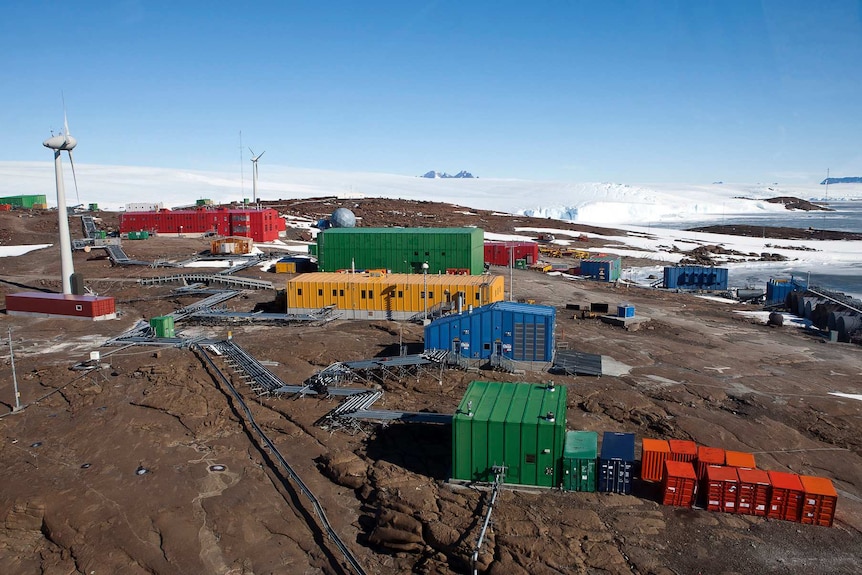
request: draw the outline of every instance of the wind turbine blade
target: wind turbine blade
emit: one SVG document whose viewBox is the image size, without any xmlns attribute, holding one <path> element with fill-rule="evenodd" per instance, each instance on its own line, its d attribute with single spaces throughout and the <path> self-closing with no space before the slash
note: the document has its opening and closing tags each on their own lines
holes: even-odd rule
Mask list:
<svg viewBox="0 0 862 575">
<path fill-rule="evenodd" d="M 250 152 L 252 157 L 252 161 L 254 161 L 255 155 L 252 149 L 250 147 L 248 148 Z"/>
<path fill-rule="evenodd" d="M 264 155 L 265 154 L 265 150 L 259 155 L 258 155 L 256 159 L 258 159 Z"/>
<path fill-rule="evenodd" d="M 76 194 L 76 198 L 77 204 L 80 204 L 80 200 L 79 196 L 77 183 L 72 152 L 71 150 L 68 150 L 69 157 L 72 171 Z"/>
</svg>

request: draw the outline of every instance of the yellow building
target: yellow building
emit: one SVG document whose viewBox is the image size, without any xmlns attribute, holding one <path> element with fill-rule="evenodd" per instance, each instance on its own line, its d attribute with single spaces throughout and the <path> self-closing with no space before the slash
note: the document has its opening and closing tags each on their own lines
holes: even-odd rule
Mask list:
<svg viewBox="0 0 862 575">
<path fill-rule="evenodd" d="M 334 306 L 341 312 L 340 317 L 347 319 L 376 319 L 403 320 L 423 317 L 427 311 L 428 317 L 436 316 L 443 312 L 456 309 L 459 304 L 465 309 L 470 306 L 476 307 L 504 300 L 504 280 L 502 276 L 487 275 L 451 275 L 389 274 L 378 272 L 356 273 L 336 273 L 318 272 L 299 275 L 289 280 L 286 287 L 287 313 L 311 313 L 328 306 Z M 427 281 L 427 298 L 425 291 Z"/>
</svg>

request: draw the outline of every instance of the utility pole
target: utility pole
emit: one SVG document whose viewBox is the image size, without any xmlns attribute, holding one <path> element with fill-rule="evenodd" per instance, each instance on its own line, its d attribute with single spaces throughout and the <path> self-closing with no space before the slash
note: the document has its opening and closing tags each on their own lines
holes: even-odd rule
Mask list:
<svg viewBox="0 0 862 575">
<path fill-rule="evenodd" d="M 18 390 L 16 372 L 14 360 L 14 356 L 12 344 L 12 331 L 11 326 L 8 331 L 9 343 L 10 355 L 10 359 L 13 379 L 13 383 L 15 398 L 15 407 L 13 408 L 13 412 L 17 412 L 21 409 L 20 400 L 20 394 Z"/>
</svg>

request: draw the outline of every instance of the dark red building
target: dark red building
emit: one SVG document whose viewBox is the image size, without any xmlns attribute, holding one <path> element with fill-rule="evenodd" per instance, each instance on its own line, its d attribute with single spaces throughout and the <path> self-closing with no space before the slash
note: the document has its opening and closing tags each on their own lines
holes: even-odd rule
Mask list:
<svg viewBox="0 0 862 575">
<path fill-rule="evenodd" d="M 193 210 L 162 210 L 155 212 L 128 212 L 120 215 L 120 233 L 144 231 L 163 234 L 201 234 L 212 233 L 222 236 L 234 236 L 249 237 L 258 242 L 266 242 L 278 239 L 280 233 L 286 229 L 285 222 L 273 208 L 261 209 L 198 208 Z"/>
<path fill-rule="evenodd" d="M 484 262 L 494 265 L 506 266 L 513 265 L 514 260 L 525 259 L 528 266 L 538 261 L 539 255 L 538 244 L 534 242 L 500 241 L 492 241 L 484 243 Z"/>
<path fill-rule="evenodd" d="M 35 292 L 22 292 L 6 295 L 5 299 L 7 315 L 26 315 L 42 317 L 53 316 L 62 316 L 93 320 L 104 320 L 116 318 L 115 299 L 112 297 Z"/>
</svg>

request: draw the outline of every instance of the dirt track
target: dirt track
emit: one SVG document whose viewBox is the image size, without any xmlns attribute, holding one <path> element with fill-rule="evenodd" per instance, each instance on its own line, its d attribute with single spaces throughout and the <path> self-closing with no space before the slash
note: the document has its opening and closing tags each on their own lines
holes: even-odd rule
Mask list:
<svg viewBox="0 0 862 575">
<path fill-rule="evenodd" d="M 840 494 L 835 527 L 828 528 L 660 506 L 649 486 L 638 486 L 636 496 L 503 490 L 479 564 L 482 571 L 495 574 L 534 573 L 859 573 L 862 544 L 862 402 L 830 396 L 831 391 L 862 394 L 862 349 L 848 344 L 830 344 L 795 327 L 770 328 L 731 311 L 737 307 L 685 295 L 566 280 L 515 269 L 514 295 L 557 307 L 557 339 L 580 351 L 603 354 L 621 364 L 621 376 L 570 378 L 530 372 L 517 379 L 568 386 L 568 428 L 636 432 L 638 436 L 693 439 L 699 443 L 756 452 L 759 467 L 832 477 Z M 347 573 L 339 554 L 320 532 L 307 501 L 274 467 L 204 364 L 188 350 L 143 348 L 101 348 L 108 368 L 83 374 L 68 368 L 140 318 L 163 314 L 195 300 L 170 294 L 170 288 L 139 288 L 134 276 L 163 274 L 154 269 L 116 269 L 94 252 L 75 256 L 76 268 L 96 291 L 117 297 L 123 315 L 116 321 L 95 323 L 0 316 L 3 336 L 11 326 L 19 386 L 26 404 L 48 395 L 18 414 L 0 418 L 3 495 L 0 504 L 0 562 L 9 573 Z M 436 425 L 395 425 L 354 436 L 321 430 L 312 424 L 335 405 L 335 400 L 257 399 L 237 380 L 259 423 L 321 501 L 331 521 L 368 573 L 466 573 L 488 493 L 446 484 L 451 454 L 449 429 Z M 335 321 L 324 327 L 231 327 L 235 341 L 259 359 L 277 363 L 271 369 L 286 383 L 297 383 L 332 362 L 387 354 L 400 341 L 421 345 L 421 327 L 396 323 Z M 477 379 L 512 380 L 501 373 L 446 371 L 440 381 L 434 375 L 384 381 L 384 408 L 453 412 L 468 382 Z M 55 247 L 0 261 L 3 293 L 29 288 L 57 289 L 58 263 Z M 638 331 L 625 331 L 594 320 L 575 319 L 565 303 L 634 303 L 638 315 L 650 318 Z M 123 245 L 133 258 L 182 257 L 205 249 L 205 240 L 157 238 Z M 49 215 L 0 224 L 22 243 L 42 243 L 53 232 Z M 272 302 L 273 293 L 255 292 L 229 302 L 242 311 Z M 228 328 L 179 325 L 183 335 L 225 336 Z M 1 367 L 0 398 L 8 407 L 12 394 L 9 361 Z M 246 275 L 278 279 L 275 275 L 252 271 Z M 433 213 L 435 204 L 422 204 L 423 213 Z M 493 216 L 481 215 L 491 232 Z M 436 206 L 441 217 L 452 209 Z"/>
</svg>

